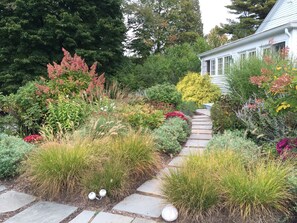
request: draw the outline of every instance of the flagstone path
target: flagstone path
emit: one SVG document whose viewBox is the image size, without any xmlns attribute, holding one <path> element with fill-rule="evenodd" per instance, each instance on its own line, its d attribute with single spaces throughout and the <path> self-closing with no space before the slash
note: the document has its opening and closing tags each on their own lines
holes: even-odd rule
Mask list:
<svg viewBox="0 0 297 223">
<path fill-rule="evenodd" d="M 82 211 L 81 213 L 77 213 L 69 223 L 153 223 L 162 222 L 161 215 L 162 210 L 167 204 L 161 191 L 162 181 L 162 177 L 180 166 L 186 159 L 189 154 L 201 154 L 212 136 L 212 124 L 209 115 L 209 110 L 203 109 L 197 110 L 198 115 L 193 116 L 192 121 L 192 130 L 190 136 L 179 155 L 172 160 L 164 169 L 159 172 L 155 178 L 147 181 L 139 187 L 135 193 L 127 197 L 113 207 L 111 211 L 107 212 Z M 39 201 L 33 196 L 7 189 L 5 186 L 0 185 L 0 216 L 13 211 L 20 210 L 15 215 L 5 221 L 5 223 L 59 223 L 77 211 L 77 207 L 51 202 Z"/>
</svg>

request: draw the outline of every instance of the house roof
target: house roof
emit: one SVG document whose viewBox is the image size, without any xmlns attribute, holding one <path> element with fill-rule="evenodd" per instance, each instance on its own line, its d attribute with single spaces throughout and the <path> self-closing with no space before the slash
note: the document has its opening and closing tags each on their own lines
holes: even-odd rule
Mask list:
<svg viewBox="0 0 297 223">
<path fill-rule="evenodd" d="M 273 20 L 273 16 L 275 16 L 275 15 L 280 8 L 282 6 L 286 7 L 287 11 L 291 6 L 291 8 L 293 7 L 294 9 L 294 4 L 292 5 L 283 5 L 286 3 L 294 3 L 295 0 L 277 0 L 273 7 L 268 14 L 256 31 L 255 33 L 259 33 L 263 31 L 265 31 L 267 24 Z M 281 19 L 279 18 L 274 18 L 277 19 Z M 295 12 L 297 11 L 295 10 L 294 10 Z"/>
<path fill-rule="evenodd" d="M 297 21 L 293 21 L 266 31 L 260 32 L 235 41 L 229 43 L 221 46 L 217 48 L 210 50 L 200 54 L 199 55 L 200 58 L 216 53 L 218 53 L 222 51 L 224 51 L 243 45 L 254 41 L 260 39 L 264 38 L 269 37 L 278 33 L 282 33 L 287 28 L 288 30 L 297 28 Z"/>
</svg>

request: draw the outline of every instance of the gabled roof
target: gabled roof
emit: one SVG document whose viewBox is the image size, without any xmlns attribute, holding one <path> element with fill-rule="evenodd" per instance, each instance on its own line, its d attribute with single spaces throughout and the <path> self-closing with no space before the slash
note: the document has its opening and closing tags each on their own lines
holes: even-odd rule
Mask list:
<svg viewBox="0 0 297 223">
<path fill-rule="evenodd" d="M 264 20 L 258 28 L 255 33 L 259 33 L 268 30 L 295 20 L 297 19 L 297 4 L 296 0 L 278 0 L 268 14 Z"/>
</svg>

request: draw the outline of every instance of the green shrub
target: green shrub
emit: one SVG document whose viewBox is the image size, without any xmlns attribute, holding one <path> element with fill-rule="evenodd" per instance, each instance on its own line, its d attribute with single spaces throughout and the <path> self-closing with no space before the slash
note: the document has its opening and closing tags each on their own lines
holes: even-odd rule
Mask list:
<svg viewBox="0 0 297 223">
<path fill-rule="evenodd" d="M 139 105 L 137 105 L 132 106 L 126 105 L 125 104 L 123 108 L 119 110 L 120 116 L 123 117 L 123 120 L 129 123 L 132 127 L 139 128 L 141 127 L 144 128 L 154 129 L 160 126 L 164 121 L 165 120 L 163 112 L 161 110 L 157 110 L 155 109 L 151 106 L 146 104 L 142 105 L 137 104 Z"/>
<path fill-rule="evenodd" d="M 71 131 L 75 129 L 81 125 L 85 120 L 88 114 L 89 109 L 87 109 L 87 105 L 85 101 L 77 99 L 73 100 L 60 97 L 57 102 L 53 102 L 48 105 L 48 111 L 45 120 L 45 128 L 53 129 L 52 130 L 53 134 L 60 132 L 64 132 Z"/>
<path fill-rule="evenodd" d="M 220 88 L 217 86 L 211 83 L 210 77 L 207 75 L 201 75 L 198 73 L 193 73 L 189 72 L 179 83 L 178 81 L 177 87 L 178 91 L 182 93 L 182 99 L 185 101 L 193 101 L 198 105 L 196 106 L 200 106 L 205 103 L 213 102 L 218 99 L 221 93 Z"/>
<path fill-rule="evenodd" d="M 219 100 L 214 103 L 211 109 L 211 117 L 213 125 L 213 129 L 212 127 L 214 133 L 220 132 L 221 133 L 227 130 L 239 129 L 243 128 L 243 123 L 241 123 L 241 120 L 237 117 L 236 113 L 241 107 L 241 105 L 237 102 L 232 99 L 229 95 L 222 95 Z"/>
<path fill-rule="evenodd" d="M 239 61 L 235 63 L 231 66 L 231 72 L 225 76 L 229 87 L 230 96 L 236 100 L 238 100 L 242 103 L 245 103 L 250 97 L 255 96 L 262 98 L 264 95 L 264 91 L 251 83 L 249 78 L 256 75 L 261 76 L 261 70 L 265 63 L 261 57 L 249 57 L 249 58 Z"/>
<path fill-rule="evenodd" d="M 183 120 L 179 118 L 170 118 L 161 126 L 157 129 L 155 130 L 153 134 L 156 141 L 157 149 L 166 153 L 173 154 L 179 152 L 182 148 L 180 144 L 186 141 L 188 136 L 190 132 L 190 129 L 186 121 Z"/>
<path fill-rule="evenodd" d="M 149 100 L 159 102 L 169 103 L 175 105 L 175 106 L 179 105 L 182 101 L 182 96 L 177 90 L 175 86 L 170 84 L 159 84 L 147 89 L 146 92 L 146 94 Z"/>
<path fill-rule="evenodd" d="M 24 158 L 27 153 L 31 151 L 34 147 L 33 145 L 27 143 L 20 138 L 18 138 L 14 136 L 9 136 L 5 134 L 0 134 L 0 164 L 1 162 L 0 169 L 0 178 L 5 178 L 12 177 L 16 176 L 19 172 L 18 168 L 20 163 Z"/>
<path fill-rule="evenodd" d="M 182 168 L 173 171 L 164 178 L 163 190 L 167 200 L 178 208 L 181 218 L 187 218 L 187 222 L 199 221 L 210 222 L 209 219 L 219 211 L 226 218 L 226 222 L 266 222 L 267 219 L 274 219 L 270 222 L 276 222 L 279 217 L 277 214 L 289 215 L 290 205 L 294 196 L 291 191 L 292 187 L 287 179 L 291 174 L 293 170 L 293 166 L 288 162 L 282 162 L 278 160 L 264 160 L 260 159 L 255 163 L 245 163 L 241 155 L 233 150 L 211 150 L 199 156 L 190 156 Z"/>
<path fill-rule="evenodd" d="M 207 149 L 210 150 L 223 150 L 230 149 L 236 151 L 237 151 L 241 154 L 249 161 L 259 158 L 261 150 L 260 149 L 253 141 L 245 138 L 241 132 L 237 131 L 226 131 L 222 134 L 219 134 L 214 136 L 209 142 L 207 145 Z"/>
<path fill-rule="evenodd" d="M 255 138 L 254 140 L 260 143 L 265 142 L 277 142 L 282 139 L 285 138 L 295 137 L 297 132 L 296 133 L 297 125 L 297 113 L 293 112 L 289 112 L 285 114 L 280 114 L 276 116 L 272 114 L 265 108 L 265 104 L 263 101 L 259 100 L 250 99 L 242 108 L 242 109 L 237 112 L 237 116 L 243 123 L 245 127 L 251 134 Z"/>
<path fill-rule="evenodd" d="M 7 114 L 1 115 L 0 113 L 0 132 L 10 135 L 17 135 L 19 130 L 18 122 L 16 118 L 11 115 Z"/>
<path fill-rule="evenodd" d="M 0 109 L 6 112 L 17 120 L 18 131 L 22 135 L 27 135 L 38 132 L 40 128 L 43 121 L 46 110 L 46 105 L 45 100 L 43 97 L 36 95 L 37 88 L 36 85 L 39 82 L 28 82 L 25 86 L 19 88 L 16 94 L 12 94 L 8 96 L 0 96 Z"/>
<path fill-rule="evenodd" d="M 177 110 L 181 111 L 183 113 L 188 116 L 190 116 L 194 115 L 198 107 L 196 103 L 192 101 L 182 101 L 182 103 L 181 104 L 177 106 Z"/>
</svg>

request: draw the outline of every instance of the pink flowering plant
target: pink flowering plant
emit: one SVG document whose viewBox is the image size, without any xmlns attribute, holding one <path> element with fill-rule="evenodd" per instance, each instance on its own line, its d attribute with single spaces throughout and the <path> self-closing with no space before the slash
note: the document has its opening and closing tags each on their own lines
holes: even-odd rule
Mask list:
<svg viewBox="0 0 297 223">
<path fill-rule="evenodd" d="M 31 143 L 37 143 L 42 141 L 43 140 L 42 136 L 37 134 L 33 134 L 33 135 L 26 136 L 23 140 L 26 142 Z"/>
<path fill-rule="evenodd" d="M 64 56 L 60 64 L 53 62 L 53 65 L 48 63 L 47 68 L 49 81 L 43 80 L 43 84 L 37 84 L 37 95 L 45 95 L 49 102 L 57 99 L 59 95 L 63 95 L 69 98 L 73 98 L 77 96 L 85 95 L 90 100 L 100 97 L 104 88 L 105 79 L 104 74 L 99 75 L 96 73 L 97 63 L 95 63 L 89 68 L 85 61 L 81 57 L 76 54 L 72 57 L 68 51 L 63 48 Z"/>
<path fill-rule="evenodd" d="M 294 66 L 292 61 L 288 58 L 288 49 L 286 48 L 280 52 L 280 57 L 276 57 L 268 56 L 264 57 L 265 66 L 261 70 L 261 76 L 254 76 L 250 78 L 251 83 L 256 85 L 259 87 L 264 89 L 267 97 L 265 101 L 265 105 L 274 113 L 293 111 L 293 112 L 297 111 L 297 70 Z"/>
<path fill-rule="evenodd" d="M 296 157 L 297 153 L 297 138 L 283 138 L 277 143 L 276 148 L 277 151 L 279 155 L 283 156 L 285 158 L 289 156 L 289 157 L 294 156 L 292 157 Z"/>
</svg>

